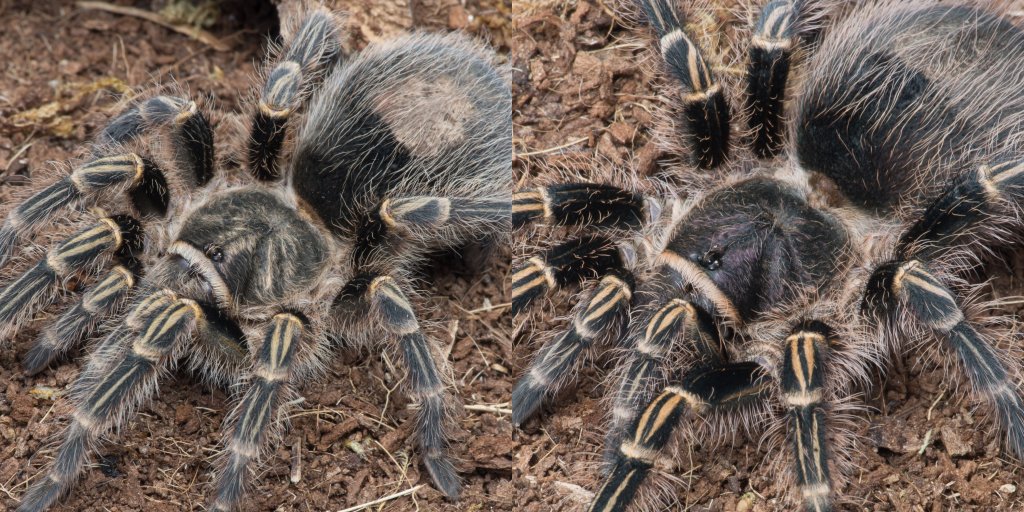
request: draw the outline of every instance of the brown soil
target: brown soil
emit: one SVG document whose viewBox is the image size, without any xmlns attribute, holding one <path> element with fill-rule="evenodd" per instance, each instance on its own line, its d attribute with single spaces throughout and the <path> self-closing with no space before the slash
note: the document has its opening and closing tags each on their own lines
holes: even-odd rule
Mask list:
<svg viewBox="0 0 1024 512">
<path fill-rule="evenodd" d="M 652 111 L 667 106 L 654 85 L 649 66 L 637 65 L 640 39 L 609 8 L 610 0 L 531 0 L 517 4 L 513 33 L 515 163 L 517 187 L 527 187 L 539 176 L 567 168 L 586 177 L 602 164 L 620 164 L 637 169 L 642 177 L 656 172 L 660 152 L 651 141 Z M 993 423 L 971 401 L 952 397 L 951 382 L 941 369 L 910 356 L 897 362 L 877 388 L 867 391 L 867 404 L 877 410 L 856 424 L 860 441 L 850 484 L 840 490 L 852 502 L 840 508 L 852 510 L 938 511 L 943 510 L 1021 510 L 1024 505 L 1021 465 L 1003 455 Z M 576 382 L 514 435 L 521 445 L 514 457 L 514 481 L 519 511 L 582 510 L 600 484 L 599 469 L 605 410 L 601 401 L 608 390 L 609 363 L 601 360 L 584 364 Z M 692 453 L 685 454 L 672 510 L 784 510 L 788 490 L 776 484 L 780 479 L 765 462 L 791 455 L 759 447 L 759 433 L 749 436 L 739 434 L 734 444 L 715 451 L 693 442 Z M 516 326 L 514 345 L 517 376 L 533 351 L 531 340 L 544 330 L 564 326 L 566 322 L 545 320 L 569 312 L 569 304 L 555 300 L 538 308 L 540 320 Z M 995 269 L 992 276 L 1001 297 L 1021 294 L 1021 265 L 1013 264 L 1016 271 Z M 718 12 L 718 20 L 738 21 L 724 10 Z M 718 0 L 717 5 L 734 5 L 734 0 Z"/>
<path fill-rule="evenodd" d="M 306 401 L 294 409 L 282 444 L 267 461 L 244 510 L 339 510 L 426 484 L 416 493 L 375 506 L 374 510 L 510 510 L 511 438 L 506 408 L 510 389 L 510 323 L 501 284 L 508 264 L 485 266 L 485 272 L 460 276 L 438 271 L 426 275 L 438 285 L 430 300 L 431 320 L 444 327 L 434 333 L 442 343 L 449 344 L 457 385 L 464 403 L 475 407 L 463 414 L 454 450 L 465 486 L 462 501 L 452 505 L 431 487 L 411 434 L 409 400 L 395 389 L 402 374 L 385 354 L 340 353 L 326 379 L 300 389 Z M 208 96 L 219 113 L 240 110 L 257 64 L 263 58 L 266 35 L 277 32 L 276 8 L 272 4 L 226 0 L 209 31 L 229 45 L 224 52 L 148 21 L 76 7 L 71 1 L 0 1 L 0 58 L 4 69 L 0 87 L 0 202 L 51 162 L 71 159 L 116 111 L 119 90 L 145 88 L 173 77 L 196 94 Z M 231 405 L 224 390 L 206 388 L 181 372 L 162 384 L 160 398 L 131 421 L 119 439 L 99 447 L 102 463 L 95 464 L 58 509 L 71 511 L 204 510 L 224 415 Z M 40 328 L 61 308 L 51 308 L 0 350 L 0 509 L 12 509 L 51 454 L 33 456 L 62 425 L 51 391 L 63 391 L 77 374 L 81 354 L 31 379 L 22 375 L 20 361 Z M 433 30 L 464 29 L 490 41 L 504 54 L 508 51 L 509 0 L 399 0 L 388 2 L 337 0 L 332 4 L 350 13 L 347 49 L 360 48 L 371 40 L 419 26 Z M 116 3 L 156 11 L 179 0 Z M 301 481 L 289 482 L 297 460 L 301 463 Z"/>
</svg>

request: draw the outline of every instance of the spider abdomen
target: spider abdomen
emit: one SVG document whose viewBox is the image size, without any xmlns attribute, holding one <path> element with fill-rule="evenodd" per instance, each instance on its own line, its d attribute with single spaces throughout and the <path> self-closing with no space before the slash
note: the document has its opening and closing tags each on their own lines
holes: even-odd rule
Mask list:
<svg viewBox="0 0 1024 512">
<path fill-rule="evenodd" d="M 508 162 L 511 155 L 510 134 L 502 132 L 509 126 L 511 97 L 507 84 L 476 45 L 462 38 L 414 35 L 366 51 L 329 78 L 311 104 L 309 117 L 298 136 L 292 181 L 295 192 L 336 234 L 351 236 L 365 216 L 386 198 L 425 195 L 443 196 L 498 197 L 508 195 Z"/>
<path fill-rule="evenodd" d="M 1014 151 L 1014 133 L 1020 133 L 1024 111 L 1024 79 L 1018 72 L 1024 65 L 1024 32 L 1004 19 L 965 6 L 894 7 L 890 5 L 867 10 L 869 15 L 857 18 L 828 38 L 811 62 L 809 75 L 796 111 L 796 156 L 804 168 L 828 176 L 854 204 L 881 213 L 905 204 L 920 204 L 936 194 L 936 187 L 964 169 L 973 168 L 979 154 L 991 159 Z"/>
</svg>

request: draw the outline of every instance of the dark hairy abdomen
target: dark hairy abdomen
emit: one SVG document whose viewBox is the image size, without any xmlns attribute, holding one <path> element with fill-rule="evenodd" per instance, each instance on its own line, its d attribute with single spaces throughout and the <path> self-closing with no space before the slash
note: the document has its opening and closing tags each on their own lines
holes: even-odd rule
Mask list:
<svg viewBox="0 0 1024 512">
<path fill-rule="evenodd" d="M 459 38 L 415 35 L 394 42 L 389 52 L 368 50 L 328 78 L 321 91 L 311 103 L 309 117 L 298 137 L 298 144 L 292 166 L 292 184 L 298 196 L 338 235 L 351 236 L 365 216 L 385 198 L 419 195 L 493 197 L 509 193 L 511 177 L 511 95 L 503 77 L 467 42 Z"/>
<path fill-rule="evenodd" d="M 350 207 L 355 198 L 381 198 L 388 192 L 389 184 L 403 178 L 409 162 L 409 152 L 397 141 L 389 128 L 372 111 L 363 115 L 353 124 L 360 128 L 349 133 L 328 151 L 306 150 L 297 153 L 295 162 L 296 170 L 294 181 L 295 190 L 333 230 L 351 230 L 359 219 L 358 212 Z"/>
<path fill-rule="evenodd" d="M 808 64 L 809 73 L 796 113 L 796 155 L 803 168 L 829 176 L 852 203 L 877 212 L 885 212 L 904 204 L 919 204 L 933 196 L 945 181 L 976 165 L 1020 151 L 1021 117 L 1024 113 L 1024 77 L 1024 33 L 1006 20 L 970 8 L 932 5 L 926 8 L 888 7 L 839 21 L 855 25 L 850 30 L 838 29 L 827 37 L 820 50 Z"/>
</svg>

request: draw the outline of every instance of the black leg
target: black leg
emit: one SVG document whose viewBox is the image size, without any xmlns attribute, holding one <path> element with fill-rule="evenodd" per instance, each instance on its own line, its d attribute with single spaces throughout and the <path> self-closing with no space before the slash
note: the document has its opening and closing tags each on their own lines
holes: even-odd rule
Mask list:
<svg viewBox="0 0 1024 512">
<path fill-rule="evenodd" d="M 510 203 L 508 199 L 479 199 L 460 197 L 415 196 L 387 199 L 364 219 L 357 231 L 353 257 L 354 267 L 363 268 L 382 259 L 388 259 L 403 242 L 414 241 L 421 247 L 436 247 L 459 241 L 474 240 L 495 234 L 506 235 L 510 232 L 509 219 Z"/>
<path fill-rule="evenodd" d="M 597 235 L 588 235 L 563 242 L 549 249 L 541 255 L 530 258 L 525 262 L 513 268 L 511 277 L 512 285 L 512 313 L 518 315 L 535 300 L 551 290 L 581 284 L 588 279 L 598 278 L 614 270 L 624 270 L 627 265 L 620 246 L 608 237 Z"/>
<path fill-rule="evenodd" d="M 447 361 L 438 354 L 435 345 L 423 334 L 412 305 L 398 283 L 393 277 L 376 273 L 360 273 L 349 281 L 335 300 L 336 311 L 359 320 L 371 322 L 395 339 L 408 371 L 409 394 L 419 403 L 416 429 L 423 461 L 437 488 L 450 499 L 457 499 L 462 484 L 449 455 L 449 434 L 454 425 L 453 400 L 446 375 Z"/>
<path fill-rule="evenodd" d="M 930 265 L 967 241 L 999 238 L 1001 226 L 1019 219 L 1020 201 L 1024 195 L 1024 160 L 1010 160 L 982 166 L 975 171 L 962 174 L 945 189 L 900 238 L 895 249 L 896 259 L 875 269 L 868 283 L 862 309 L 880 321 L 900 326 L 910 325 L 926 329 L 945 342 L 968 377 L 975 394 L 994 407 L 1000 426 L 1006 431 L 1008 448 L 1019 458 L 1024 456 L 1024 403 L 1017 392 L 1010 369 L 1015 369 L 1018 362 L 999 357 L 991 342 L 966 318 L 953 290 L 948 287 Z"/>
<path fill-rule="evenodd" d="M 513 228 L 518 229 L 533 221 L 555 226 L 566 226 L 637 231 L 651 218 L 658 218 L 657 205 L 640 195 L 613 186 L 587 183 L 564 183 L 516 193 L 513 196 L 512 210 Z"/>
<path fill-rule="evenodd" d="M 56 289 L 60 280 L 95 267 L 104 258 L 119 253 L 130 253 L 141 248 L 143 235 L 140 224 L 134 218 L 123 215 L 101 218 L 94 224 L 69 237 L 53 248 L 34 266 L 0 292 L 0 332 L 9 333 L 18 326 L 32 312 L 50 303 L 56 296 Z"/>
<path fill-rule="evenodd" d="M 96 158 L 79 166 L 68 176 L 26 199 L 9 214 L 0 228 L 0 269 L 4 266 L 13 255 L 19 241 L 34 234 L 62 210 L 82 204 L 86 199 L 111 190 L 124 190 L 133 187 L 142 180 L 145 169 L 144 160 L 135 154 L 129 153 L 120 155 Z"/>
<path fill-rule="evenodd" d="M 636 418 L 625 439 L 618 448 L 611 473 L 603 485 L 590 508 L 590 512 L 611 512 L 624 511 L 632 501 L 637 491 L 670 439 L 684 412 L 688 409 L 698 415 L 706 414 L 710 411 L 735 409 L 766 398 L 773 382 L 759 365 L 749 362 L 741 362 L 694 369 L 687 373 L 676 386 L 669 386 L 649 403 L 640 416 Z"/>
<path fill-rule="evenodd" d="M 225 452 L 220 459 L 215 485 L 216 489 L 211 508 L 218 511 L 229 511 L 237 508 L 244 493 L 244 487 L 252 469 L 250 465 L 266 447 L 274 424 L 294 377 L 293 364 L 304 329 L 304 322 L 299 316 L 289 313 L 279 313 L 272 318 L 257 356 L 248 389 L 232 414 Z"/>
<path fill-rule="evenodd" d="M 776 156 L 783 146 L 785 130 L 784 108 L 786 87 L 791 64 L 790 60 L 795 42 L 793 26 L 795 13 L 791 0 L 772 0 L 762 11 L 750 46 L 747 76 L 747 104 L 750 127 L 753 132 L 752 148 L 761 159 Z"/>
<path fill-rule="evenodd" d="M 974 393 L 994 409 L 1000 426 L 1006 433 L 1008 449 L 1018 458 L 1024 457 L 1024 406 L 1008 367 L 1015 368 L 1020 363 L 1000 357 L 986 336 L 968 321 L 954 294 L 923 261 L 913 259 L 905 262 L 894 262 L 882 265 L 875 270 L 869 282 L 864 303 L 865 310 L 886 322 L 906 325 L 908 317 L 912 325 L 926 329 L 945 342 L 947 348 L 953 352 L 962 369 L 967 375 Z"/>
<path fill-rule="evenodd" d="M 154 130 L 162 126 L 168 126 L 170 130 L 172 156 L 178 166 L 188 173 L 185 177 L 190 181 L 192 186 L 197 187 L 205 185 L 214 176 L 214 142 L 212 128 L 206 116 L 193 101 L 169 96 L 159 96 L 150 99 L 143 103 L 140 108 L 143 127 L 149 130 Z"/>
<path fill-rule="evenodd" d="M 136 276 L 124 265 L 116 265 L 104 277 L 100 279 L 85 293 L 80 301 L 46 329 L 23 359 L 26 374 L 34 375 L 43 369 L 55 359 L 65 353 L 91 334 L 98 323 L 118 308 L 124 301 L 128 293 L 135 286 Z"/>
<path fill-rule="evenodd" d="M 786 341 L 782 367 L 780 371 L 780 386 L 788 412 L 797 481 L 806 512 L 826 512 L 831 510 L 831 485 L 829 467 L 829 450 L 826 442 L 827 424 L 824 403 L 825 357 L 828 351 L 831 329 L 822 322 L 805 322 L 795 328 Z"/>
<path fill-rule="evenodd" d="M 307 95 L 309 87 L 315 83 L 315 77 L 340 55 L 340 26 L 335 16 L 328 11 L 321 9 L 315 9 L 308 13 L 293 38 L 288 44 L 281 60 L 268 74 L 252 124 L 248 149 L 248 161 L 251 173 L 258 179 L 268 181 L 281 178 L 277 161 L 284 144 L 288 121 L 299 107 L 302 99 Z"/>
<path fill-rule="evenodd" d="M 916 258 L 930 261 L 944 254 L 972 235 L 982 235 L 993 230 L 1002 221 L 1016 219 L 1024 193 L 1024 160 L 1010 160 L 983 166 L 974 171 L 966 172 L 954 179 L 901 237 L 896 247 L 897 257 L 902 260 Z"/>
<path fill-rule="evenodd" d="M 728 156 L 730 136 L 730 113 L 721 84 L 716 82 L 710 67 L 704 58 L 702 51 L 685 32 L 683 20 L 673 0 L 639 0 L 649 22 L 659 38 L 659 47 L 668 71 L 682 85 L 683 122 L 693 148 L 694 164 L 703 169 L 712 169 L 722 164 Z"/>
<path fill-rule="evenodd" d="M 673 298 L 666 301 L 647 318 L 641 317 L 642 325 L 646 325 L 641 338 L 630 348 L 622 365 L 623 370 L 613 404 L 612 419 L 606 438 L 605 447 L 609 450 L 605 454 L 606 459 L 613 460 L 627 428 L 651 398 L 668 379 L 672 371 L 673 356 L 684 353 L 701 362 L 704 367 L 726 364 L 726 357 L 716 328 L 710 315 L 692 302 L 681 298 Z"/>
<path fill-rule="evenodd" d="M 89 460 L 89 452 L 101 437 L 128 420 L 130 413 L 153 394 L 158 376 L 168 367 L 172 355 L 179 349 L 183 340 L 194 331 L 195 323 L 203 315 L 196 302 L 179 298 L 167 290 L 148 295 L 137 303 L 123 326 L 111 333 L 105 350 L 94 353 L 75 384 L 77 400 L 71 420 L 51 466 L 24 496 L 17 510 L 21 512 L 40 512 L 48 508 L 66 491 L 72 487 Z M 113 359 L 104 361 L 97 360 L 105 356 Z"/>
<path fill-rule="evenodd" d="M 624 326 L 634 287 L 632 276 L 622 272 L 613 272 L 602 279 L 598 285 L 587 297 L 574 317 L 572 326 L 544 345 L 534 358 L 526 372 L 517 382 L 512 392 L 512 423 L 517 426 L 530 417 L 541 405 L 545 397 L 553 395 L 569 378 L 582 352 L 601 340 L 616 339 Z"/>
</svg>

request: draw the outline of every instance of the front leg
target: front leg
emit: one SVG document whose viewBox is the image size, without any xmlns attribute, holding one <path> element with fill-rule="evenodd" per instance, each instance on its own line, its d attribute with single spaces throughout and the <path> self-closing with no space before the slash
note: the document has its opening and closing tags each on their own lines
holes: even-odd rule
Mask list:
<svg viewBox="0 0 1024 512">
<path fill-rule="evenodd" d="M 612 469 L 590 508 L 590 512 L 620 512 L 626 509 L 671 438 L 686 409 L 702 416 L 714 410 L 733 410 L 766 398 L 771 388 L 771 378 L 758 364 L 750 362 L 716 364 L 693 369 L 683 376 L 678 385 L 669 385 L 650 402 L 628 431 L 617 451 Z"/>
<path fill-rule="evenodd" d="M 613 459 L 618 456 L 616 451 L 631 422 L 670 376 L 678 354 L 688 354 L 688 359 L 700 361 L 701 366 L 724 365 L 727 361 L 723 345 L 711 316 L 692 301 L 670 295 L 667 300 L 655 302 L 658 310 L 641 314 L 639 325 L 644 326 L 642 334 L 635 342 L 627 343 L 628 349 L 620 367 L 621 373 L 614 398 L 611 423 L 606 434 L 605 443 L 605 459 Z"/>
<path fill-rule="evenodd" d="M 513 425 L 518 426 L 535 413 L 546 397 L 553 395 L 570 380 L 580 357 L 586 349 L 597 344 L 609 344 L 620 337 L 621 331 L 625 327 L 635 286 L 633 277 L 629 272 L 612 272 L 603 278 L 596 288 L 590 291 L 574 315 L 572 324 L 552 339 L 546 342 L 531 362 L 527 370 L 516 383 L 511 396 Z"/>
<path fill-rule="evenodd" d="M 74 384 L 74 408 L 53 461 L 46 473 L 40 476 L 21 500 L 18 512 L 39 512 L 47 509 L 74 485 L 88 464 L 90 449 L 98 444 L 101 438 L 127 423 L 142 404 L 146 403 L 155 394 L 158 377 L 170 367 L 203 316 L 201 308 L 194 301 L 180 297 L 168 290 L 157 290 L 140 297 L 123 323 L 115 329 L 93 354 Z"/>
<path fill-rule="evenodd" d="M 789 425 L 795 464 L 795 472 L 805 508 L 809 512 L 825 512 L 831 510 L 831 481 L 828 461 L 829 453 L 826 441 L 826 411 L 824 399 L 825 362 L 831 330 L 828 326 L 820 322 L 806 322 L 795 327 L 786 341 L 782 367 L 780 371 L 780 385 L 789 420 Z"/>
<path fill-rule="evenodd" d="M 217 511 L 234 510 L 240 503 L 249 474 L 253 469 L 250 464 L 266 446 L 277 415 L 296 379 L 295 360 L 301 338 L 305 328 L 305 322 L 296 314 L 286 312 L 277 314 L 272 318 L 261 345 L 252 372 L 248 390 L 225 424 L 230 424 L 226 449 L 220 460 L 215 483 L 216 490 L 211 508 Z"/>
</svg>

